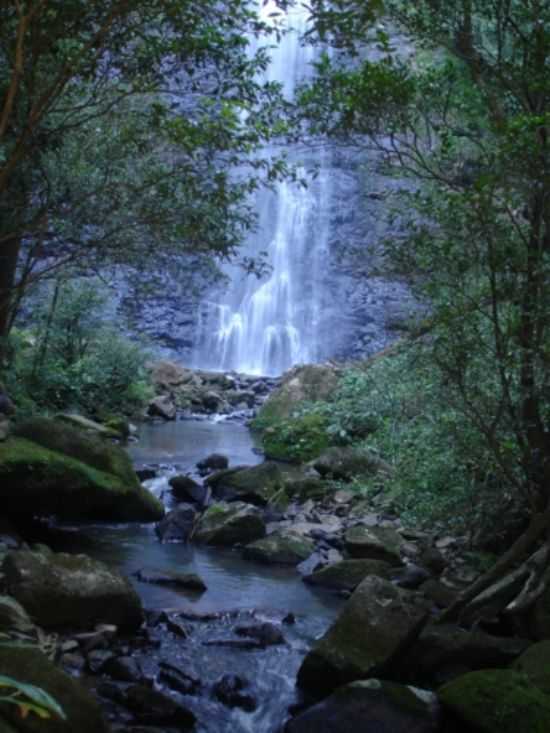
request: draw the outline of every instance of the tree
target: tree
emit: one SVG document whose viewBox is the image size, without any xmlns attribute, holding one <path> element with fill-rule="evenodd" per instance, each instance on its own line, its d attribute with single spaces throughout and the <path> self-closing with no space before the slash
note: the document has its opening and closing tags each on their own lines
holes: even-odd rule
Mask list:
<svg viewBox="0 0 550 733">
<path fill-rule="evenodd" d="M 223 12 L 214 0 L 123 0 L 88 3 L 78 0 L 8 0 L 0 10 L 0 339 L 8 334 L 18 300 L 31 282 L 52 268 L 75 263 L 81 268 L 101 268 L 107 260 L 128 261 L 137 256 L 143 268 L 143 258 L 167 249 L 227 255 L 233 252 L 253 218 L 246 204 L 247 193 L 258 184 L 258 175 L 277 176 L 285 167 L 250 155 L 269 135 L 278 96 L 277 85 L 258 82 L 258 73 L 267 63 L 266 49 L 250 52 L 248 37 L 267 32 L 246 0 L 226 0 Z M 248 174 L 231 175 L 235 167 L 248 164 Z"/>
<path fill-rule="evenodd" d="M 550 368 L 550 142 L 550 9 L 547 3 L 492 0 L 423 0 L 413 4 L 387 0 L 384 11 L 416 42 L 416 58 L 400 59 L 387 32 L 370 28 L 381 58 L 343 67 L 325 57 L 319 65 L 317 79 L 301 94 L 302 109 L 316 133 L 329 133 L 345 143 L 376 148 L 418 183 L 408 201 L 414 205 L 414 234 L 404 248 L 395 244 L 392 251 L 416 276 L 419 291 L 430 303 L 433 324 L 425 344 L 448 387 L 449 399 L 466 414 L 490 451 L 492 480 L 500 482 L 503 506 L 520 505 L 530 516 L 528 528 L 490 570 L 471 586 L 444 616 L 474 621 L 486 608 L 503 610 L 517 619 L 523 616 L 547 587 L 550 576 Z M 353 6 L 341 1 L 333 10 L 341 14 Z M 348 38 L 348 47 L 365 40 L 363 35 Z"/>
</svg>

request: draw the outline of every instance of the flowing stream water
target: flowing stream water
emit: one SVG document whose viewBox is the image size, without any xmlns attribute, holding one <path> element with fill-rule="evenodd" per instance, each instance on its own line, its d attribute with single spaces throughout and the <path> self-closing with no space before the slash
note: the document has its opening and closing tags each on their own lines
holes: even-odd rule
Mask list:
<svg viewBox="0 0 550 733">
<path fill-rule="evenodd" d="M 299 700 L 295 685 L 296 674 L 302 659 L 314 640 L 324 632 L 342 606 L 342 599 L 331 593 L 305 585 L 294 568 L 259 565 L 243 560 L 238 549 L 207 548 L 179 543 L 160 543 L 151 525 L 100 525 L 75 526 L 73 550 L 80 549 L 120 570 L 132 580 L 147 610 L 166 610 L 200 614 L 219 614 L 218 618 L 188 623 L 190 634 L 185 640 L 166 631 L 159 634 L 159 648 L 135 653 L 145 673 L 154 678 L 160 662 L 168 662 L 199 678 L 202 684 L 200 694 L 183 696 L 182 701 L 197 715 L 196 733 L 277 733 L 288 716 L 288 707 Z M 186 420 L 156 425 L 144 425 L 140 430 L 140 440 L 129 448 L 136 467 L 153 464 L 159 467 L 159 478 L 146 482 L 149 488 L 171 506 L 167 480 L 172 473 L 193 473 L 196 462 L 214 451 L 229 456 L 230 465 L 255 464 L 262 460 L 246 427 L 237 423 L 203 420 Z M 283 626 L 286 644 L 259 650 L 235 649 L 204 644 L 213 640 L 234 638 L 235 624 L 269 621 L 279 624 L 288 613 L 295 615 L 296 623 Z M 250 682 L 249 692 L 257 698 L 258 708 L 252 712 L 229 708 L 218 701 L 212 693 L 213 684 L 225 674 L 236 674 Z M 138 582 L 132 574 L 143 568 L 165 571 L 192 572 L 199 574 L 208 586 L 206 592 L 199 594 Z"/>
<path fill-rule="evenodd" d="M 258 227 L 245 244 L 242 251 L 245 258 L 256 259 L 263 252 L 267 253 L 268 271 L 260 277 L 248 275 L 237 265 L 226 267 L 227 288 L 202 304 L 199 327 L 199 341 L 195 361 L 196 366 L 224 370 L 234 370 L 251 374 L 278 375 L 294 364 L 316 362 L 322 358 L 324 345 L 320 336 L 324 294 L 323 281 L 327 268 L 329 222 L 327 201 L 330 195 L 330 178 L 324 164 L 326 154 L 322 152 L 308 156 L 308 167 L 318 166 L 318 177 L 306 188 L 298 183 L 283 181 L 276 184 L 274 190 L 265 190 L 257 194 Z M 271 50 L 271 62 L 266 74 L 266 80 L 280 83 L 286 97 L 291 100 L 298 83 L 309 75 L 315 51 L 311 45 L 303 45 L 299 39 L 307 27 L 307 9 L 299 6 L 288 12 L 286 20 L 287 32 Z M 258 9 L 259 14 L 266 22 L 277 8 L 273 2 L 261 0 Z M 288 150 L 288 159 L 304 176 L 303 161 L 295 150 Z M 280 151 L 267 149 L 264 156 L 271 158 Z"/>
</svg>

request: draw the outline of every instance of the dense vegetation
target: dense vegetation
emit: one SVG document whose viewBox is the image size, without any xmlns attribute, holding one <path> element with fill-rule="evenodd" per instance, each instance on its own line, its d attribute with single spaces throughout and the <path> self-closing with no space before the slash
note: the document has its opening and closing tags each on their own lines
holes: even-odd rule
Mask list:
<svg viewBox="0 0 550 733">
<path fill-rule="evenodd" d="M 288 173 L 282 161 L 268 163 L 255 153 L 270 136 L 286 132 L 376 152 L 413 183 L 398 204 L 400 213 L 410 212 L 409 238 L 387 243 L 388 262 L 409 275 L 431 315 L 414 346 L 367 369 L 349 372 L 334 403 L 308 406 L 268 436 L 272 453 L 281 456 L 291 445 L 293 459 L 308 458 L 331 442 L 361 441 L 395 465 L 391 493 L 406 512 L 427 516 L 434 512 L 466 518 L 466 507 L 489 522 L 496 509 L 531 516 L 528 529 L 494 569 L 471 590 L 475 596 L 516 563 L 531 557 L 515 607 L 531 603 L 548 579 L 548 549 L 535 551 L 550 525 L 550 340 L 549 336 L 550 214 L 550 8 L 537 0 L 443 0 L 312 3 L 309 42 L 323 42 L 339 50 L 321 57 L 314 80 L 302 89 L 293 108 L 281 100 L 277 85 L 257 82 L 269 54 L 261 45 L 252 55 L 245 37 L 269 33 L 245 0 L 227 0 L 222 14 L 218 3 L 169 0 L 106 3 L 14 1 L 0 7 L 0 334 L 3 360 L 19 304 L 40 280 L 57 271 L 69 278 L 103 271 L 114 262 L 130 267 L 174 263 L 176 253 L 231 255 L 254 219 L 247 196 L 260 182 Z M 110 330 L 68 339 L 63 297 L 52 307 L 55 288 L 39 320 L 44 324 L 37 341 L 17 340 L 7 379 L 23 384 L 37 406 L 54 409 L 71 403 L 97 414 L 97 403 L 115 384 L 122 401 L 107 408 L 128 409 L 137 395 L 126 377 L 142 363 L 132 347 L 114 344 Z M 413 52 L 403 54 L 384 25 L 388 18 L 412 42 Z M 125 352 L 125 357 L 110 364 L 108 355 Z M 122 362 L 129 365 L 126 375 L 118 373 Z"/>
</svg>

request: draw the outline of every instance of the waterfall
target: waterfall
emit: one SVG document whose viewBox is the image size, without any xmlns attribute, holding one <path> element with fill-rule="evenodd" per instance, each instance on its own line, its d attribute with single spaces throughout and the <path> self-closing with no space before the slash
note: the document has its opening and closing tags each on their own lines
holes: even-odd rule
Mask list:
<svg viewBox="0 0 550 733">
<path fill-rule="evenodd" d="M 287 181 L 276 183 L 274 190 L 264 190 L 257 194 L 258 227 L 241 248 L 244 256 L 255 259 L 263 252 L 267 253 L 268 269 L 261 277 L 246 273 L 235 264 L 224 269 L 228 282 L 226 289 L 202 302 L 198 330 L 198 343 L 194 366 L 219 370 L 234 370 L 251 374 L 278 375 L 294 364 L 318 361 L 322 356 L 321 320 L 323 311 L 322 298 L 323 292 L 322 283 L 327 267 L 329 221 L 327 202 L 330 191 L 330 179 L 322 153 L 309 153 L 308 164 L 317 164 L 320 174 L 309 187 Z M 288 98 L 292 97 L 297 83 L 308 75 L 315 53 L 313 47 L 300 44 L 300 37 L 306 28 L 307 11 L 299 6 L 287 14 L 288 31 L 271 51 L 271 62 L 266 74 L 266 80 L 279 82 Z M 273 3 L 261 0 L 258 12 L 266 22 L 276 7 Z M 299 167 L 303 162 L 296 151 L 291 150 L 287 152 L 291 163 Z M 267 158 L 278 151 L 264 150 Z"/>
</svg>

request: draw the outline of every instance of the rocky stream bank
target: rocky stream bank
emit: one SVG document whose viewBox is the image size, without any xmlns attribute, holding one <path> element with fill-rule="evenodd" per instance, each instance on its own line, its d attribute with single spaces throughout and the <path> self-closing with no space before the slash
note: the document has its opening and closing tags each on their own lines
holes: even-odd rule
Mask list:
<svg viewBox="0 0 550 733">
<path fill-rule="evenodd" d="M 133 733 L 191 730 L 208 733 L 231 731 L 346 733 L 356 729 L 386 733 L 539 732 L 550 730 L 550 599 L 543 595 L 520 630 L 501 617 L 488 617 L 478 626 L 438 624 L 439 615 L 476 575 L 464 538 L 404 526 L 383 493 L 367 501 L 345 484 L 356 475 L 388 470 L 384 463 L 354 448 L 331 448 L 306 465 L 290 465 L 262 459 L 250 446 L 208 453 L 200 440 L 192 458 L 133 451 L 135 472 L 125 451 L 89 424 L 42 418 L 15 424 L 0 445 L 0 494 L 4 499 L 5 525 L 0 533 L 1 567 L 0 627 L 7 640 L 0 647 L 0 674 L 45 689 L 60 703 L 67 719 L 40 720 L 32 711 L 24 718 L 16 704 L 0 704 L 0 731 L 126 731 Z M 213 391 L 213 380 L 163 363 L 156 389 L 176 406 L 175 419 L 198 411 L 199 395 Z M 310 370 L 293 370 L 271 398 L 271 409 L 284 409 L 314 389 L 316 394 L 334 385 L 332 368 L 312 379 Z M 218 403 L 254 410 L 274 385 L 259 388 L 234 376 L 219 376 Z M 237 564 L 230 605 L 209 604 L 200 599 L 223 595 L 223 573 L 202 573 L 201 557 Z M 126 561 L 118 563 L 111 547 L 100 557 L 92 538 L 107 534 L 107 527 L 89 524 L 106 519 Z M 186 427 L 189 439 L 210 421 L 177 420 L 148 428 L 152 433 L 169 425 Z M 245 434 L 244 426 L 226 421 L 218 424 L 230 435 Z M 176 560 L 168 567 L 149 548 L 160 548 Z M 250 403 L 241 396 L 233 403 L 227 393 L 250 392 Z"/>
</svg>

